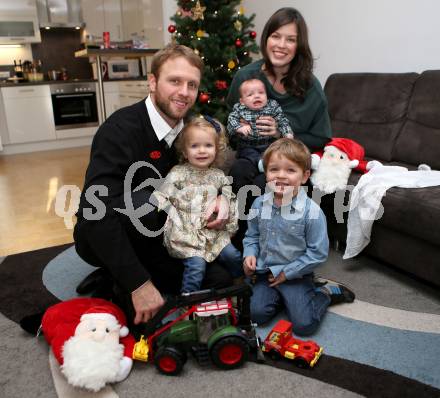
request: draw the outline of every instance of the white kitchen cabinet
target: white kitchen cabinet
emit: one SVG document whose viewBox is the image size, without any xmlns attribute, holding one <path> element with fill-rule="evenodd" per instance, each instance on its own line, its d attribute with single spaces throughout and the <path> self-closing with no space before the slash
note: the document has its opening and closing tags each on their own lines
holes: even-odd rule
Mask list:
<svg viewBox="0 0 440 398">
<path fill-rule="evenodd" d="M 149 91 L 148 81 L 119 81 L 120 97 L 120 103 L 121 107 L 128 106 L 137 102 L 143 99 L 148 95 Z"/>
<path fill-rule="evenodd" d="M 104 82 L 104 91 L 105 103 L 106 117 L 107 119 L 110 115 L 121 107 L 120 100 L 120 95 L 119 86 L 118 82 Z"/>
<path fill-rule="evenodd" d="M 123 36 L 125 41 L 137 38 L 148 43 L 150 48 L 161 48 L 164 46 L 163 29 L 163 7 L 162 0 L 125 0 L 121 2 L 122 10 Z"/>
<path fill-rule="evenodd" d="M 103 32 L 108 31 L 110 34 L 110 41 L 123 41 L 121 0 L 82 0 L 81 2 L 83 17 L 86 25 L 85 29 L 87 34 L 92 36 L 97 40 L 102 41 Z"/>
<path fill-rule="evenodd" d="M 1 87 L 1 91 L 5 113 L 9 144 L 14 144 L 35 142 L 56 139 L 55 127 L 49 85 L 37 85 L 35 86 L 9 87 Z"/>
<path fill-rule="evenodd" d="M 131 80 L 129 81 L 122 81 L 104 82 L 104 90 L 106 114 L 107 118 L 115 111 L 123 107 L 131 105 L 143 99 L 148 96 L 149 90 L 148 81 L 144 80 L 141 81 Z"/>
</svg>

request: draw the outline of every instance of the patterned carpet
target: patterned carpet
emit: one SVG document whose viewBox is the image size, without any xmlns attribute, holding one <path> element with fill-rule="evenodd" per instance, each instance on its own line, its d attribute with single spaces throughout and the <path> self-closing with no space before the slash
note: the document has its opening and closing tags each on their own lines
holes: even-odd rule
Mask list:
<svg viewBox="0 0 440 398">
<path fill-rule="evenodd" d="M 318 385 L 323 384 L 327 388 L 334 387 L 333 396 L 401 397 L 440 397 L 440 290 L 365 257 L 342 261 L 340 253 L 332 252 L 328 261 L 320 271 L 320 275 L 342 281 L 352 287 L 358 296 L 354 303 L 334 306 L 325 317 L 319 331 L 311 338 L 324 347 L 324 354 L 313 371 L 298 369 L 287 361 L 274 362 L 268 359 L 267 366 L 252 364 L 246 366 L 248 372 L 260 374 L 260 379 L 284 369 L 295 375 L 296 382 L 312 385 L 319 391 Z M 11 256 L 0 260 L 0 312 L 15 323 L 26 314 L 44 310 L 48 305 L 74 296 L 77 283 L 94 268 L 80 260 L 73 248 L 67 245 Z M 108 396 L 133 397 L 142 396 L 142 388 L 135 388 L 131 382 L 146 374 L 145 369 L 136 366 L 128 380 L 111 388 Z M 248 375 L 245 381 L 242 369 L 226 374 L 240 376 L 240 387 L 233 393 L 218 393 L 213 396 L 236 396 L 247 384 L 256 392 L 260 391 Z M 156 387 L 156 380 L 161 379 L 151 368 L 148 373 Z M 290 395 L 282 386 L 278 386 L 277 396 Z M 219 377 L 220 372 L 208 370 L 212 381 Z M 264 337 L 272 325 L 259 329 L 260 336 Z M 195 364 L 187 374 L 199 374 L 199 370 Z M 174 396 L 181 396 L 182 389 L 174 390 Z M 177 387 L 166 385 L 169 391 Z M 197 395 L 199 388 L 191 393 Z M 61 390 L 57 388 L 59 397 Z"/>
</svg>

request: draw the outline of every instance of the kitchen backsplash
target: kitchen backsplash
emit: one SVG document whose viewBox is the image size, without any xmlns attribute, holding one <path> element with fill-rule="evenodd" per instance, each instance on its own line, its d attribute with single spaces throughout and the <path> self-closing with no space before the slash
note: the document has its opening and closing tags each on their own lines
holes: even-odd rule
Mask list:
<svg viewBox="0 0 440 398">
<path fill-rule="evenodd" d="M 42 60 L 42 70 L 47 77 L 47 71 L 52 70 L 59 70 L 64 67 L 67 71 L 69 79 L 85 79 L 92 78 L 92 69 L 87 58 L 74 58 L 74 52 L 81 48 L 81 35 L 80 30 L 65 28 L 53 28 L 49 30 L 41 29 L 41 33 L 42 43 L 35 43 L 31 45 L 33 60 Z"/>
</svg>

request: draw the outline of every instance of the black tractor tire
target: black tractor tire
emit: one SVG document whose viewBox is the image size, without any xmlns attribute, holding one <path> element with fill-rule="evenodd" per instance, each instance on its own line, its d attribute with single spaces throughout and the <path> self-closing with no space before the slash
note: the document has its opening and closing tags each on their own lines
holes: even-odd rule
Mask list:
<svg viewBox="0 0 440 398">
<path fill-rule="evenodd" d="M 249 352 L 249 344 L 243 339 L 236 336 L 229 336 L 221 339 L 216 342 L 211 349 L 210 353 L 212 362 L 218 367 L 226 370 L 238 368 L 243 365 L 243 363 L 247 361 Z"/>
<path fill-rule="evenodd" d="M 167 375 L 173 376 L 178 374 L 181 372 L 186 361 L 186 353 L 185 353 L 174 347 L 165 347 L 167 346 L 159 348 L 154 356 L 154 362 L 156 367 L 160 373 Z"/>
</svg>

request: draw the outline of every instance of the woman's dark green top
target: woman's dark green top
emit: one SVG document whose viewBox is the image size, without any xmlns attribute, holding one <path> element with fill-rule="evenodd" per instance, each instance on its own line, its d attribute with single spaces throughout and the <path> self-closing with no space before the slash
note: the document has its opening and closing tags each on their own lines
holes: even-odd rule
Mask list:
<svg viewBox="0 0 440 398">
<path fill-rule="evenodd" d="M 281 94 L 275 90 L 261 69 L 264 61 L 258 60 L 238 70 L 234 77 L 230 87 L 227 99 L 227 103 L 230 109 L 239 101 L 239 87 L 243 81 L 253 77 L 259 77 L 264 83 L 266 87 L 268 98 L 274 99 L 279 103 L 290 123 L 296 138 L 305 143 L 312 152 L 318 150 L 322 149 L 332 136 L 330 120 L 328 113 L 327 101 L 319 80 L 314 76 L 312 76 L 312 86 L 307 90 L 304 101 L 287 93 Z"/>
</svg>

